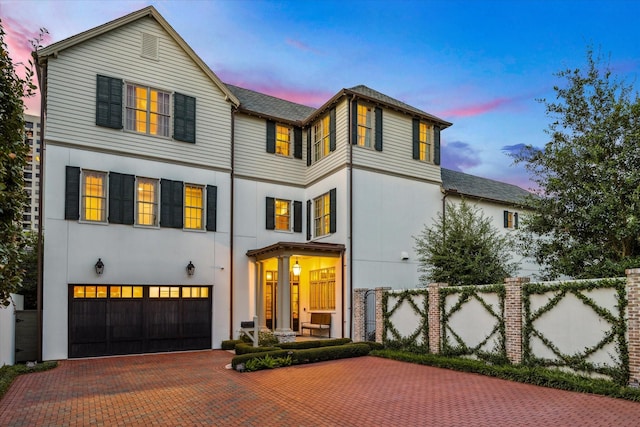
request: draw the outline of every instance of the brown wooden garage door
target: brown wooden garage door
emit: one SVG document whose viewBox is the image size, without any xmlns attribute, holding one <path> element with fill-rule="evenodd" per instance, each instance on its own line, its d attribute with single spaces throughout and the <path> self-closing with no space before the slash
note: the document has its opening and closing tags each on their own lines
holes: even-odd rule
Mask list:
<svg viewBox="0 0 640 427">
<path fill-rule="evenodd" d="M 211 348 L 212 299 L 210 286 L 179 286 L 75 285 L 69 285 L 69 358 L 187 350 L 206 349 Z"/>
</svg>

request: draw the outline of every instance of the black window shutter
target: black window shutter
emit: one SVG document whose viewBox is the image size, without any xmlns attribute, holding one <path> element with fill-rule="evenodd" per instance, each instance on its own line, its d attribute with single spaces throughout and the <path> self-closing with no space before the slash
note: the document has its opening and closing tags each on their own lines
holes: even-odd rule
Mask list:
<svg viewBox="0 0 640 427">
<path fill-rule="evenodd" d="M 415 159 L 419 160 L 420 158 L 420 123 L 419 119 L 414 118 L 413 121 L 413 159 Z"/>
<path fill-rule="evenodd" d="M 297 127 L 295 128 L 294 129 L 294 157 L 298 159 L 302 159 L 302 129 L 298 127 Z"/>
<path fill-rule="evenodd" d="M 508 228 L 508 222 L 509 212 L 505 210 L 503 214 L 504 226 L 504 228 Z"/>
<path fill-rule="evenodd" d="M 513 215 L 514 219 L 514 228 L 518 229 L 518 213 L 514 213 Z"/>
<path fill-rule="evenodd" d="M 302 202 L 300 201 L 294 201 L 293 204 L 293 216 L 294 220 L 293 225 L 293 231 L 299 233 L 303 232 L 302 231 Z"/>
<path fill-rule="evenodd" d="M 440 165 L 441 150 L 440 147 L 440 127 L 438 126 L 434 126 L 434 164 L 436 165 Z"/>
<path fill-rule="evenodd" d="M 267 120 L 266 125 L 266 153 L 276 153 L 276 123 L 270 120 Z"/>
<path fill-rule="evenodd" d="M 134 200 L 133 196 L 135 176 L 131 175 L 127 175 L 114 172 L 109 172 L 109 193 L 108 218 L 110 223 L 119 224 L 133 224 L 134 216 Z"/>
<path fill-rule="evenodd" d="M 161 200 L 160 227 L 183 228 L 183 217 L 182 213 L 183 207 L 183 183 L 180 181 L 173 181 L 165 179 L 161 179 Z"/>
<path fill-rule="evenodd" d="M 312 132 L 312 127 L 309 127 L 307 131 L 307 158 L 306 162 L 307 166 L 311 165 L 312 156 L 311 158 L 312 148 L 311 136 Z"/>
<path fill-rule="evenodd" d="M 351 105 L 352 107 L 351 115 L 352 127 L 351 144 L 355 146 L 358 142 L 358 106 L 357 101 L 353 101 Z"/>
<path fill-rule="evenodd" d="M 65 181 L 65 220 L 78 220 L 80 216 L 80 167 L 66 166 Z"/>
<path fill-rule="evenodd" d="M 174 139 L 181 141 L 192 143 L 196 142 L 195 136 L 196 132 L 195 128 L 196 112 L 196 98 L 178 93 L 174 93 Z"/>
<path fill-rule="evenodd" d="M 337 206 L 336 205 L 336 189 L 332 189 L 329 193 L 330 197 L 330 220 L 329 232 L 331 233 L 335 233 L 336 231 L 336 218 L 337 220 L 336 210 Z"/>
<path fill-rule="evenodd" d="M 311 235 L 312 225 L 312 201 L 308 199 L 306 203 L 307 207 L 306 217 L 307 221 L 307 237 L 306 235 L 307 240 L 311 240 L 312 234 Z"/>
<path fill-rule="evenodd" d="M 330 111 L 330 149 L 331 152 L 335 151 L 336 147 L 336 111 L 333 107 Z"/>
<path fill-rule="evenodd" d="M 376 107 L 375 110 L 375 151 L 382 151 L 383 149 L 382 133 L 383 127 L 382 110 L 380 107 Z"/>
<path fill-rule="evenodd" d="M 106 127 L 117 129 L 122 129 L 122 101 L 123 81 L 120 79 L 97 75 L 96 94 L 96 125 Z"/>
<path fill-rule="evenodd" d="M 275 230 L 275 199 L 271 197 L 266 197 L 266 229 L 271 230 Z"/>
<path fill-rule="evenodd" d="M 207 196 L 206 229 L 208 231 L 217 231 L 217 187 L 209 185 L 206 188 L 207 193 L 206 198 Z"/>
</svg>

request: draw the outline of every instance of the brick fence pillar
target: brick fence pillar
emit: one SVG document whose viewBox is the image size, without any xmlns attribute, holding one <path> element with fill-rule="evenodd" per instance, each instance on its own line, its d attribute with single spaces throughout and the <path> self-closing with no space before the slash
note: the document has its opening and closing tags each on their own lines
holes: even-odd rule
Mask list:
<svg viewBox="0 0 640 427">
<path fill-rule="evenodd" d="M 439 289 L 448 285 L 445 283 L 430 283 L 428 286 L 428 329 L 429 349 L 430 353 L 437 354 L 440 352 L 441 344 L 441 321 Z"/>
<path fill-rule="evenodd" d="M 386 292 L 392 288 L 389 287 L 379 287 L 375 289 L 375 325 L 376 323 L 375 340 L 377 342 L 383 342 L 384 336 L 384 316 L 383 297 Z"/>
<path fill-rule="evenodd" d="M 366 307 L 365 296 L 367 289 L 358 288 L 360 289 L 354 289 L 353 302 L 354 323 L 353 330 L 353 342 L 360 342 L 365 341 L 366 312 Z"/>
<path fill-rule="evenodd" d="M 629 369 L 630 372 L 629 385 L 636 387 L 640 384 L 640 268 L 635 268 L 625 270 L 627 280 L 626 287 L 628 300 L 627 313 L 628 325 L 627 323 L 628 339 Z"/>
<path fill-rule="evenodd" d="M 522 330 L 523 322 L 522 285 L 529 282 L 530 278 L 519 277 L 514 278 L 505 278 L 505 285 L 506 294 L 505 299 L 504 315 L 506 342 L 506 354 L 509 361 L 514 364 L 522 364 Z"/>
</svg>

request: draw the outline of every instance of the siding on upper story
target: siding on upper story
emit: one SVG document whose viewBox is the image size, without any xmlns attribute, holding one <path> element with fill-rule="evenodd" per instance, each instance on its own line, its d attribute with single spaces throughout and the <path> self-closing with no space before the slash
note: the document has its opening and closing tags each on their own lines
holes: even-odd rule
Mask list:
<svg viewBox="0 0 640 427">
<path fill-rule="evenodd" d="M 309 185 L 324 177 L 328 174 L 345 167 L 348 162 L 348 102 L 346 98 L 342 98 L 334 107 L 336 111 L 336 149 L 323 158 L 316 162 L 312 162 L 310 166 L 306 168 L 306 184 Z M 306 134 L 311 131 L 316 121 L 310 123 L 303 135 L 303 156 L 305 156 L 305 166 L 306 164 L 307 147 L 308 140 Z M 317 118 L 322 118 L 331 111 L 327 110 Z M 313 156 L 313 146 L 311 152 Z"/>
<path fill-rule="evenodd" d="M 168 161 L 176 161 L 221 170 L 230 170 L 231 109 L 222 91 L 160 25 L 151 17 L 145 17 L 63 50 L 56 56 L 48 57 L 47 126 L 46 140 L 50 144 L 57 143 Z M 158 137 L 96 126 L 96 79 L 98 74 L 169 92 L 176 92 L 196 98 L 196 144 L 181 142 L 170 138 Z M 159 39 L 157 60 L 141 57 L 142 33 L 154 35 Z M 173 117 L 173 98 L 171 112 Z"/>
<path fill-rule="evenodd" d="M 293 139 L 291 143 L 291 156 L 288 157 L 266 152 L 266 120 L 244 114 L 238 112 L 235 116 L 235 175 L 249 179 L 279 182 L 283 184 L 304 186 L 304 181 L 306 165 L 305 135 L 303 132 L 303 159 L 293 158 Z"/>
<path fill-rule="evenodd" d="M 353 163 L 355 168 L 361 167 L 371 170 L 414 179 L 441 182 L 440 167 L 431 162 L 420 161 L 413 159 L 412 154 L 413 147 L 412 143 L 413 139 L 412 116 L 383 108 L 382 116 L 383 142 L 383 151 L 377 151 L 373 148 L 362 147 L 357 145 L 353 145 Z"/>
</svg>

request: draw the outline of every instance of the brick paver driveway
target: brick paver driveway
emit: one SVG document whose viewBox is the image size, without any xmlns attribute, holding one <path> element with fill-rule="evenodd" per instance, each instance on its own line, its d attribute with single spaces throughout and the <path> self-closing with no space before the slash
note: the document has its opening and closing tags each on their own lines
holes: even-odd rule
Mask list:
<svg viewBox="0 0 640 427">
<path fill-rule="evenodd" d="M 640 426 L 640 404 L 598 396 L 549 389 L 475 375 L 371 357 L 349 359 L 242 374 L 224 368 L 233 355 L 224 351 L 202 351 L 196 352 L 64 361 L 54 370 L 19 377 L 0 403 L 0 426 L 102 425 L 186 425 L 299 426 L 412 426 Z"/>
</svg>

